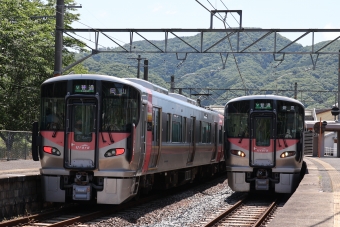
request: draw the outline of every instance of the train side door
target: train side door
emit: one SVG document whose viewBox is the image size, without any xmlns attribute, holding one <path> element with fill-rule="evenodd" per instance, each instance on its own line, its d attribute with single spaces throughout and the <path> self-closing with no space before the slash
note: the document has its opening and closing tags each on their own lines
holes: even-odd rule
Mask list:
<svg viewBox="0 0 340 227">
<path fill-rule="evenodd" d="M 96 169 L 96 161 L 98 149 L 97 146 L 98 125 L 98 103 L 97 99 L 93 98 L 72 98 L 72 97 L 66 100 L 67 105 L 66 116 L 65 151 L 64 156 L 64 168 L 91 169 Z"/>
<path fill-rule="evenodd" d="M 261 167 L 271 167 L 275 166 L 275 143 L 274 139 L 275 127 L 275 115 L 272 113 L 252 113 L 251 116 L 251 128 L 250 151 L 250 165 L 254 167 L 256 166 Z"/>
<path fill-rule="evenodd" d="M 195 131 L 196 117 L 194 117 L 192 116 L 188 128 L 189 126 L 189 151 L 187 161 L 188 164 L 193 162 L 195 153 Z"/>
<path fill-rule="evenodd" d="M 139 157 L 138 171 L 136 172 L 141 173 L 142 171 L 142 169 L 145 157 L 146 145 L 146 135 L 147 123 L 146 119 L 147 113 L 147 105 L 143 104 L 142 107 L 140 119 L 140 152 Z"/>
<path fill-rule="evenodd" d="M 219 137 L 218 130 L 218 124 L 216 121 L 214 124 L 213 136 L 214 146 L 214 150 L 212 154 L 211 161 L 215 161 L 216 159 L 216 155 L 218 151 L 218 140 L 219 142 L 218 137 Z"/>
<path fill-rule="evenodd" d="M 160 134 L 161 124 L 161 108 L 155 107 L 153 107 L 152 115 L 152 151 L 149 164 L 149 169 L 154 168 L 156 168 L 158 163 L 160 150 L 161 142 L 160 144 L 161 138 L 160 139 L 161 133 Z"/>
</svg>

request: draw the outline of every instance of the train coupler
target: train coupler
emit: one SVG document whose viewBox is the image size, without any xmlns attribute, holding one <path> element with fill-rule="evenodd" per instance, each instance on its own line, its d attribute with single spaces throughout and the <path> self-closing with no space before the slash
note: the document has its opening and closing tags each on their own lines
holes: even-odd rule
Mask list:
<svg viewBox="0 0 340 227">
<path fill-rule="evenodd" d="M 91 185 L 85 185 L 87 186 L 79 185 L 73 185 L 73 200 L 90 200 L 91 198 Z"/>
<path fill-rule="evenodd" d="M 256 190 L 269 190 L 269 186 L 268 171 L 265 169 L 258 169 L 257 173 L 256 174 L 255 187 Z"/>
</svg>

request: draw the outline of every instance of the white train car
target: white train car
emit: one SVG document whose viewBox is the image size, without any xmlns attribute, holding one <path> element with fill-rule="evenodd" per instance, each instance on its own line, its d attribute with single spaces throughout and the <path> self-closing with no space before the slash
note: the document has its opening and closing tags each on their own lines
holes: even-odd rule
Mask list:
<svg viewBox="0 0 340 227">
<path fill-rule="evenodd" d="M 195 101 L 178 94 L 169 94 L 168 90 L 146 81 L 139 79 L 123 79 L 111 76 L 99 75 L 65 75 L 46 80 L 41 87 L 41 117 L 39 122 L 33 123 L 32 154 L 35 161 L 40 161 L 44 195 L 46 201 L 55 202 L 78 201 L 94 201 L 101 204 L 119 204 L 132 198 L 139 193 L 146 193 L 153 189 L 166 189 L 190 182 L 197 178 L 214 174 L 225 170 L 225 161 L 223 155 L 223 115 L 196 105 Z"/>
<path fill-rule="evenodd" d="M 253 191 L 273 191 L 277 193 L 290 193 L 294 191 L 300 179 L 300 174 L 303 162 L 303 148 L 304 118 L 305 111 L 302 103 L 294 99 L 280 96 L 268 95 L 253 95 L 251 96 L 245 96 L 233 99 L 228 102 L 225 107 L 225 154 L 229 186 L 235 191 L 240 191 L 244 192 Z"/>
</svg>

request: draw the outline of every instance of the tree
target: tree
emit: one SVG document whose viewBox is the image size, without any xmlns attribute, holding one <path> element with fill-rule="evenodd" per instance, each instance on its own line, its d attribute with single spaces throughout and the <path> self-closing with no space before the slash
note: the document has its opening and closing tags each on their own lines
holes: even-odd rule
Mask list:
<svg viewBox="0 0 340 227">
<path fill-rule="evenodd" d="M 42 18 L 37 16 L 55 16 L 55 1 L 49 0 L 45 3 L 39 0 L 1 0 L 0 15 L 0 98 L 0 129 L 11 130 L 30 130 L 32 121 L 39 119 L 40 91 L 39 93 L 41 83 L 52 76 L 54 63 L 54 43 L 55 19 L 50 17 L 46 18 Z M 81 49 L 81 46 L 75 41 L 65 38 L 63 54 L 65 56 L 64 65 L 68 65 L 74 61 L 74 54 L 66 48 L 74 48 Z M 73 14 L 68 10 L 66 10 L 64 23 L 67 28 L 73 21 L 78 19 L 79 14 Z M 6 141 L 8 137 L 0 133 L 1 138 Z M 65 0 L 65 4 L 73 3 L 73 0 Z M 6 147 L 10 148 L 11 144 Z"/>
</svg>

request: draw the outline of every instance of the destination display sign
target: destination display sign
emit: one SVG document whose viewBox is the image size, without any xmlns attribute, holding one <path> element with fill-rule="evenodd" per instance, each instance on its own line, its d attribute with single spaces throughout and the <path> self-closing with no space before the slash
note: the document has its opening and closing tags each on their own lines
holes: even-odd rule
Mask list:
<svg viewBox="0 0 340 227">
<path fill-rule="evenodd" d="M 256 100 L 255 105 L 255 110 L 272 110 L 272 105 L 271 101 L 265 101 L 257 102 Z"/>
<path fill-rule="evenodd" d="M 94 93 L 95 91 L 95 86 L 92 84 L 88 85 L 75 85 L 74 88 L 74 92 L 77 93 Z"/>
</svg>

